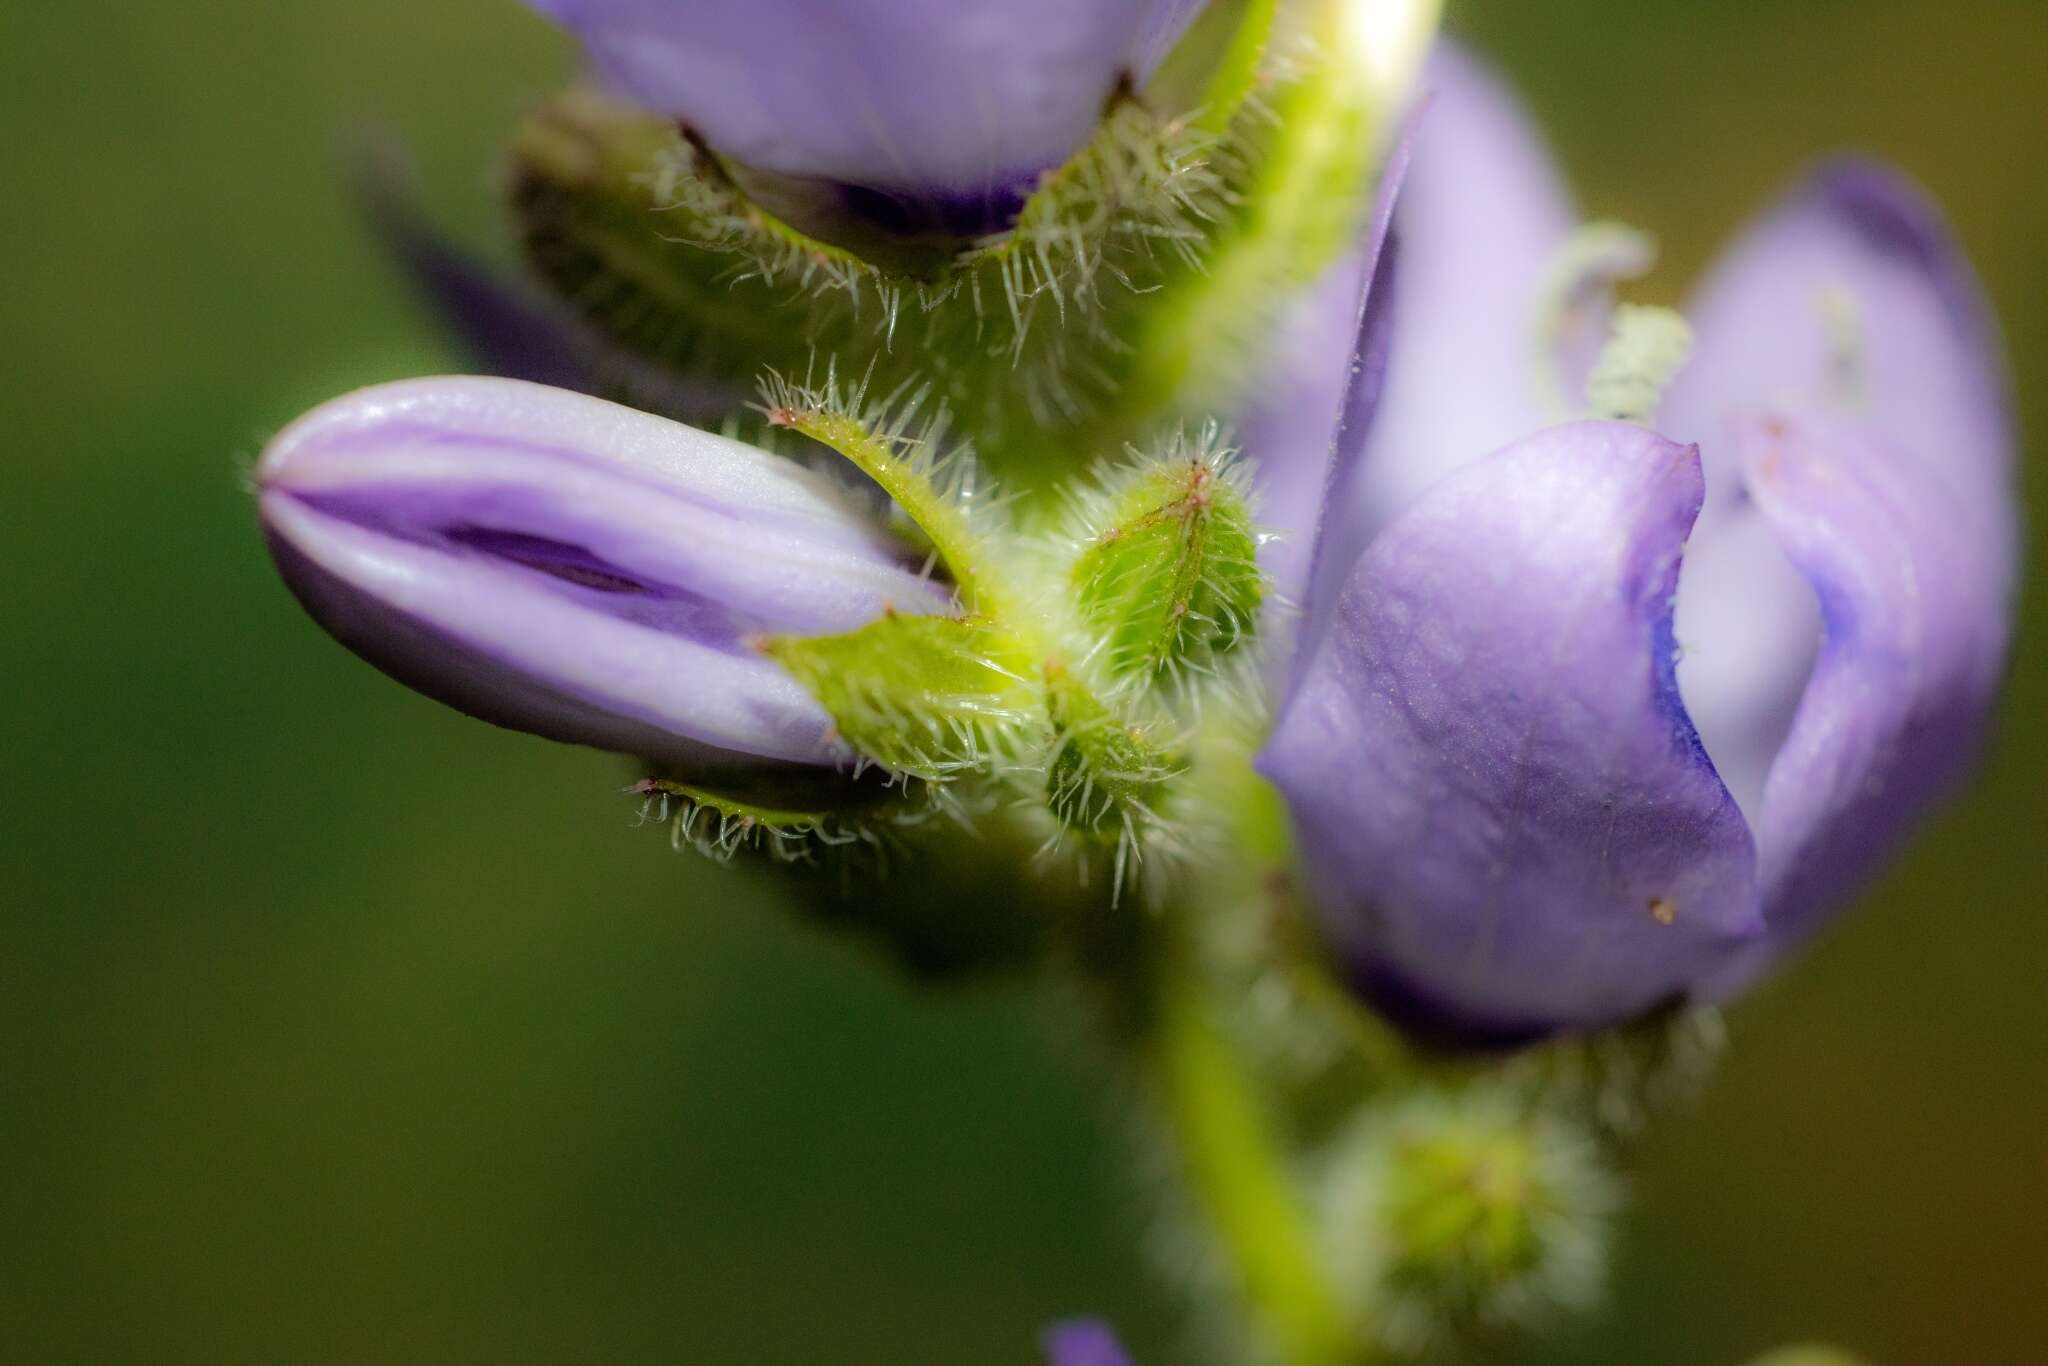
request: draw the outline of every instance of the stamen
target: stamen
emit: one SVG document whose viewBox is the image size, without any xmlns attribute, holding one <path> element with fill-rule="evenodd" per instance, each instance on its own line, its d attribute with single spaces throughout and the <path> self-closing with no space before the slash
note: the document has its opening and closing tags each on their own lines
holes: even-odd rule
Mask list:
<svg viewBox="0 0 2048 1366">
<path fill-rule="evenodd" d="M 1591 332 L 1605 308 L 1607 292 L 1612 283 L 1642 277 L 1655 263 L 1657 251 L 1653 237 L 1623 223 L 1602 220 L 1581 225 L 1568 236 L 1547 267 L 1535 301 L 1533 317 L 1533 372 L 1538 401 L 1553 420 L 1564 421 L 1577 414 L 1566 372 L 1575 355 L 1588 355 L 1595 339 Z"/>
<path fill-rule="evenodd" d="M 1664 392 L 1689 357 L 1692 344 L 1692 329 L 1680 313 L 1661 307 L 1623 304 L 1613 314 L 1611 338 L 1603 348 L 1587 383 L 1587 400 L 1595 416 L 1646 424 L 1653 419 Z"/>
</svg>

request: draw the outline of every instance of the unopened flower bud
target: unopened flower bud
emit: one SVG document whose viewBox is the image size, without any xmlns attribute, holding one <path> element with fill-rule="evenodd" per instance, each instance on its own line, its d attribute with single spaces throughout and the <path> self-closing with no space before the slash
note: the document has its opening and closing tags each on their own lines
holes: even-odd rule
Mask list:
<svg viewBox="0 0 2048 1366">
<path fill-rule="evenodd" d="M 379 386 L 334 400 L 295 422 L 271 443 L 256 473 L 265 534 L 287 584 L 317 621 L 355 652 L 403 682 L 475 716 L 552 738 L 635 754 L 700 773 L 768 760 L 827 766 L 850 758 L 819 701 L 757 646 L 767 636 L 839 635 L 890 612 L 948 613 L 952 594 L 921 575 L 909 554 L 845 503 L 826 479 L 749 446 L 585 396 L 505 379 L 442 378 Z"/>
</svg>

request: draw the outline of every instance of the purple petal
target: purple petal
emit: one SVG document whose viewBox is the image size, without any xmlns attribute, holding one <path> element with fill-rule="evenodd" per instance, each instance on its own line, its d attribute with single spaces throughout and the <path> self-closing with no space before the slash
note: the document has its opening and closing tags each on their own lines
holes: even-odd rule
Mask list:
<svg viewBox="0 0 2048 1366">
<path fill-rule="evenodd" d="M 1042 0 L 971 4 L 906 0 L 530 0 L 579 36 L 608 80 L 630 97 L 694 126 L 717 151 L 757 171 L 899 195 L 939 207 L 962 223 L 996 227 L 1034 186 L 1038 173 L 1064 162 L 1090 135 L 1109 96 L 1126 73 L 1142 80 L 1199 7 L 1199 0 Z"/>
<path fill-rule="evenodd" d="M 2013 509 L 1991 511 L 1953 487 L 1931 462 L 1915 459 L 1867 422 L 1808 412 L 1754 417 L 1734 432 L 1748 490 L 1820 601 L 1826 636 L 1790 733 L 1768 776 L 1758 828 L 1759 875 L 1769 935 L 1715 982 L 1718 992 L 1732 990 L 1805 935 L 1890 853 L 1973 758 L 2004 665 L 2012 606 Z"/>
<path fill-rule="evenodd" d="M 748 446 L 582 395 L 509 380 L 450 377 L 379 386 L 331 402 L 296 422 L 271 443 L 257 472 L 265 533 L 288 584 L 315 618 L 347 646 L 403 682 L 476 716 L 541 735 L 700 767 L 744 755 L 824 765 L 843 758 L 823 709 L 792 679 L 748 645 L 755 632 L 832 633 L 857 628 L 891 606 L 924 613 L 950 610 L 949 595 L 905 566 L 902 552 L 846 507 L 819 477 Z"/>
<path fill-rule="evenodd" d="M 676 417 L 711 421 L 743 405 L 744 397 L 721 385 L 691 378 L 629 354 L 602 339 L 534 286 L 480 262 L 435 229 L 419 204 L 401 153 L 387 148 L 372 148 L 357 172 L 357 188 L 365 216 L 383 248 L 450 339 L 480 372 L 599 395 L 629 398 L 635 406 Z"/>
<path fill-rule="evenodd" d="M 1369 364 L 1362 370 L 1335 454 L 1330 491 L 1306 602 L 1306 650 L 1364 548 L 1423 492 L 1449 474 L 1545 423 L 1535 381 L 1535 307 L 1545 270 L 1575 225 L 1575 210 L 1548 154 L 1520 105 L 1492 73 L 1453 45 L 1439 45 L 1421 83 L 1430 103 L 1419 119 L 1408 169 L 1372 283 L 1361 330 L 1383 331 L 1383 338 L 1361 337 L 1360 351 L 1384 354 L 1383 374 Z"/>
<path fill-rule="evenodd" d="M 1695 357 L 1665 398 L 1657 426 L 1669 435 L 1702 443 L 1710 489 L 1681 588 L 1677 627 L 1684 650 L 1680 680 L 1711 755 L 1752 817 L 1760 810 L 1762 787 L 1806 690 L 1822 620 L 1807 579 L 1778 545 L 1778 532 L 1747 494 L 1738 453 L 1748 441 L 1744 433 L 1762 409 L 1830 410 L 1858 417 L 1884 439 L 1874 447 L 1923 464 L 1928 482 L 1946 489 L 1984 528 L 1983 554 L 2002 564 L 2009 561 L 2013 537 L 2008 504 L 2013 440 L 1996 334 L 1973 278 L 1924 196 L 1894 175 L 1866 162 L 1840 162 L 1826 168 L 1749 230 L 1710 275 L 1691 310 L 1698 340 Z"/>
<path fill-rule="evenodd" d="M 362 212 L 380 244 L 455 343 L 487 373 L 561 387 L 586 388 L 586 368 L 578 360 L 579 342 L 567 318 L 542 296 L 474 260 L 435 229 L 421 208 L 403 150 L 385 140 L 366 147 L 357 162 L 354 185 Z"/>
<path fill-rule="evenodd" d="M 1760 927 L 1750 832 L 1700 746 L 1675 689 L 1670 604 L 1682 547 L 1703 495 L 1697 452 L 1623 423 L 1580 423 L 1539 432 L 1453 475 L 1428 493 L 1363 554 L 1259 764 L 1288 800 L 1321 923 L 1364 994 L 1412 1028 L 1470 1042 L 1504 1043 L 1622 1020 L 1685 991 Z"/>
<path fill-rule="evenodd" d="M 1972 273 L 1923 191 L 1874 162 L 1843 160 L 1828 165 L 1751 228 L 1717 264 L 1688 310 L 1696 335 L 1695 356 L 1664 399 L 1657 424 L 1677 437 L 1705 443 L 1720 439 L 1758 408 L 1821 404 L 1861 413 L 1910 457 L 1936 465 L 1942 478 L 1974 505 L 2006 499 L 2015 447 L 1998 332 Z M 1710 471 L 1710 497 L 1736 497 L 1739 471 Z"/>
<path fill-rule="evenodd" d="M 1384 160 L 1358 243 L 1285 312 L 1268 340 L 1261 373 L 1237 422 L 1244 449 L 1256 463 L 1260 521 L 1279 534 L 1263 553 L 1262 562 L 1281 600 L 1299 605 L 1306 590 L 1330 496 L 1336 444 L 1368 415 L 1385 362 L 1385 330 L 1369 284 L 1374 280 L 1424 109 L 1418 104 L 1397 129 Z"/>
<path fill-rule="evenodd" d="M 1073 1319 L 1050 1325 L 1040 1337 L 1048 1366 L 1131 1366 L 1130 1359 L 1123 1351 L 1111 1329 L 1102 1321 L 1090 1319 Z"/>
</svg>

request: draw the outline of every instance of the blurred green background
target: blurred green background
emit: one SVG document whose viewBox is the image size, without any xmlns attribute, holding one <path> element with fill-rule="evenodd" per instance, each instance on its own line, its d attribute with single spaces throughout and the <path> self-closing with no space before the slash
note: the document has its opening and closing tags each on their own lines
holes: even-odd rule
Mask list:
<svg viewBox="0 0 2048 1366">
<path fill-rule="evenodd" d="M 746 877 L 672 855 L 655 830 L 635 830 L 615 761 L 494 731 L 412 696 L 346 655 L 303 619 L 266 567 L 240 478 L 268 431 L 343 387 L 452 364 L 365 242 L 335 174 L 350 129 L 386 123 L 417 149 L 435 211 L 476 240 L 493 243 L 493 148 L 517 114 L 571 70 L 567 46 L 512 0 L 9 4 L 0 25 L 1 291 L 0 548 L 0 1360 L 38 1362 L 356 1362 L 1025 1363 L 1039 1322 L 1078 1309 L 1112 1313 L 1150 1362 L 1169 1362 L 1174 1322 L 1143 1271 L 1141 1205 L 1122 1175 L 1119 1120 L 1074 1059 L 1072 1026 L 1020 985 L 928 999 L 854 947 L 798 926 Z M 1733 1057 L 1703 1104 L 1666 1122 L 1643 1157 L 1612 1305 L 1530 1361 L 1719 1366 L 1790 1336 L 1830 1336 L 1890 1363 L 2030 1363 L 2048 1355 L 2048 896 L 2043 895 L 2048 666 L 2023 634 L 2001 735 L 1982 781 L 1810 958 L 1733 1013 Z M 1816 151 L 1861 144 L 1904 162 L 1944 200 L 2005 318 L 2025 426 L 2048 429 L 2048 41 L 2040 0 L 1465 1 L 1453 19 L 1513 71 L 1553 127 L 1590 208 L 1661 232 L 1672 293 L 1754 205 Z"/>
</svg>

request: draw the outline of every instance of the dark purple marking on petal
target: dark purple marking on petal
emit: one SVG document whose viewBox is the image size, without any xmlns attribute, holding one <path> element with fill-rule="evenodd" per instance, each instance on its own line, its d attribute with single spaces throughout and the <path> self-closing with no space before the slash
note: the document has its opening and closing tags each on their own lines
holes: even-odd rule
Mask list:
<svg viewBox="0 0 2048 1366">
<path fill-rule="evenodd" d="M 743 613 L 680 584 L 662 582 L 603 557 L 584 544 L 523 530 L 561 519 L 543 495 L 515 487 L 430 486 L 414 483 L 394 486 L 358 485 L 342 490 L 289 491 L 287 495 L 326 516 L 399 541 L 482 558 L 541 580 L 550 590 L 572 598 L 595 611 L 734 655 L 752 654 L 747 637 L 775 629 L 775 623 Z"/>
<path fill-rule="evenodd" d="M 337 432 L 323 437 L 323 447 L 330 452 L 383 450 L 402 443 L 467 450 L 483 445 L 495 450 L 535 455 L 598 474 L 610 481 L 626 483 L 654 495 L 748 528 L 796 530 L 825 542 L 851 543 L 871 539 L 858 527 L 824 522 L 821 518 L 760 507 L 738 507 L 660 475 L 597 456 L 570 445 L 530 440 L 495 432 L 482 444 L 474 431 L 410 419 L 394 419 L 352 431 Z M 906 549 L 902 562 L 908 566 L 918 562 Z"/>
<path fill-rule="evenodd" d="M 287 586 L 306 611 L 342 644 L 403 685 L 470 716 L 496 725 L 672 764 L 702 781 L 808 771 L 807 766 L 695 739 L 653 720 L 631 715 L 605 700 L 582 696 L 529 669 L 509 669 L 490 649 L 452 634 L 446 625 L 365 595 L 287 537 L 268 527 L 264 538 Z M 830 762 L 829 751 L 815 762 Z"/>
<path fill-rule="evenodd" d="M 444 530 L 445 540 L 597 592 L 657 596 L 662 590 L 623 572 L 592 553 L 585 547 L 527 533 L 457 523 Z"/>
<path fill-rule="evenodd" d="M 1422 979 L 1389 962 L 1366 955 L 1354 955 L 1347 965 L 1347 979 L 1363 999 L 1411 1040 L 1428 1048 L 1452 1052 L 1508 1052 L 1546 1039 L 1559 1031 L 1555 1019 L 1518 1019 L 1495 1015 L 1449 998 Z"/>
<path fill-rule="evenodd" d="M 836 187 L 838 201 L 849 216 L 882 232 L 905 237 L 931 236 L 973 238 L 1001 231 L 1013 225 L 1046 168 L 1035 168 L 1027 171 L 992 177 L 986 185 L 972 188 L 915 192 L 845 183 Z"/>
<path fill-rule="evenodd" d="M 1712 761 L 1681 694 L 1677 673 L 1680 648 L 1676 639 L 1674 616 L 1668 612 L 1654 622 L 1652 652 L 1657 706 L 1671 724 L 1675 745 L 1698 764 L 1712 768 Z M 1676 591 L 1677 567 L 1673 566 L 1669 591 Z"/>
<path fill-rule="evenodd" d="M 1880 162 L 1846 156 L 1824 164 L 1816 174 L 1816 189 L 1845 221 L 1860 232 L 1871 250 L 1905 260 L 1932 281 L 1959 332 L 1976 335 L 1986 328 L 1985 308 L 1968 270 L 1933 205 Z"/>
</svg>

